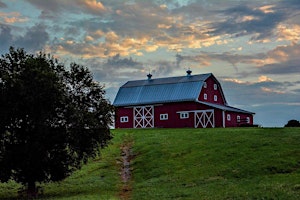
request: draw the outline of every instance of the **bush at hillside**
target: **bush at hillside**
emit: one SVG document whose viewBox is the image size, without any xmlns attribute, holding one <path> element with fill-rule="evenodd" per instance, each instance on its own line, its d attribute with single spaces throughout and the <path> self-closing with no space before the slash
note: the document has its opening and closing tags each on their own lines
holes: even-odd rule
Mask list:
<svg viewBox="0 0 300 200">
<path fill-rule="evenodd" d="M 300 127 L 300 122 L 297 120 L 292 119 L 294 120 L 289 120 L 287 124 L 286 123 L 285 127 Z"/>
</svg>

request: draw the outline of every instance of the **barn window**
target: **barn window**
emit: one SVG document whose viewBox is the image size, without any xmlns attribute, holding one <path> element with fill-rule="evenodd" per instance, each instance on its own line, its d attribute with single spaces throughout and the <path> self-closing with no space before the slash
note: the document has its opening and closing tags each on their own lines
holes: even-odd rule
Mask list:
<svg viewBox="0 0 300 200">
<path fill-rule="evenodd" d="M 231 118 L 230 114 L 227 114 L 227 121 L 230 121 L 231 119 Z"/>
<path fill-rule="evenodd" d="M 204 93 L 204 100 L 207 100 L 207 95 L 208 94 Z"/>
<path fill-rule="evenodd" d="M 240 116 L 238 114 L 237 119 L 238 124 L 240 121 Z"/>
<path fill-rule="evenodd" d="M 168 120 L 168 114 L 160 114 L 160 120 Z"/>
<path fill-rule="evenodd" d="M 249 117 L 245 118 L 247 119 L 247 123 L 250 123 L 250 118 Z"/>
<path fill-rule="evenodd" d="M 208 83 L 204 82 L 204 86 L 202 87 L 207 88 L 207 84 Z"/>
<path fill-rule="evenodd" d="M 217 90 L 217 84 L 214 84 L 214 90 Z"/>
<path fill-rule="evenodd" d="M 120 122 L 123 123 L 128 122 L 128 116 L 122 116 L 124 117 L 120 117 Z"/>
<path fill-rule="evenodd" d="M 184 119 L 189 118 L 189 113 L 180 113 L 180 119 Z"/>
<path fill-rule="evenodd" d="M 217 101 L 218 100 L 217 95 L 214 95 L 214 101 Z"/>
</svg>

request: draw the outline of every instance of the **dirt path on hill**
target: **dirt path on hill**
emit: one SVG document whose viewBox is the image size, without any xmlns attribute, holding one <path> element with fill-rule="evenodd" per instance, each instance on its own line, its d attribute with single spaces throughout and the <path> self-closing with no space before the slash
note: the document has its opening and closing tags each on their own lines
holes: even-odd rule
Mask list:
<svg viewBox="0 0 300 200">
<path fill-rule="evenodd" d="M 121 152 L 121 163 L 120 161 L 121 167 L 121 172 L 120 172 L 122 183 L 123 183 L 119 194 L 120 198 L 126 200 L 131 198 L 132 186 L 132 173 L 131 162 L 134 157 L 135 157 L 132 150 L 133 142 L 130 138 L 129 140 L 124 141 L 120 148 Z"/>
</svg>

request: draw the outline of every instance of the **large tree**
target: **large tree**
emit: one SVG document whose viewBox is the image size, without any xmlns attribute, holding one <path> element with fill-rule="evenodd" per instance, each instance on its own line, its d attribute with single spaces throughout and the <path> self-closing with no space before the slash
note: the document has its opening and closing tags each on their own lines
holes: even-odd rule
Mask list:
<svg viewBox="0 0 300 200">
<path fill-rule="evenodd" d="M 59 181 L 67 177 L 75 170 L 80 168 L 89 158 L 94 157 L 99 153 L 101 147 L 105 147 L 112 137 L 109 128 L 112 121 L 113 108 L 105 98 L 105 92 L 103 87 L 95 81 L 87 68 L 73 63 L 68 69 L 51 56 L 40 53 L 36 55 L 28 54 L 22 49 L 15 49 L 11 47 L 8 53 L 0 57 L 0 179 L 2 183 L 12 179 L 26 186 L 29 193 L 36 194 L 36 182 Z"/>
</svg>

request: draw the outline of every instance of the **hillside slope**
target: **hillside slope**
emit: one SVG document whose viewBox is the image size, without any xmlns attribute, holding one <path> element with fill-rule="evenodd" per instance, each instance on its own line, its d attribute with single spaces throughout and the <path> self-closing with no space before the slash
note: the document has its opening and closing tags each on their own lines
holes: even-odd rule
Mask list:
<svg viewBox="0 0 300 200">
<path fill-rule="evenodd" d="M 159 129 L 137 130 L 116 130 L 115 134 L 126 134 L 134 138 L 134 146 L 133 151 L 136 156 L 132 163 L 133 175 L 132 198 L 135 199 L 300 199 L 300 129 L 274 129 L 246 128 L 244 129 Z"/>
<path fill-rule="evenodd" d="M 114 138 L 108 148 L 102 151 L 101 157 L 92 160 L 79 171 L 60 183 L 53 183 L 41 185 L 44 189 L 43 199 L 129 199 L 229 199 L 300 199 L 300 128 L 284 128 L 278 129 L 246 128 L 216 129 L 133 129 L 113 130 Z M 132 147 L 131 151 L 133 155 L 130 161 L 131 179 L 126 183 L 128 187 L 121 180 L 121 147 L 129 142 Z M 17 199 L 16 195 L 19 185 L 13 182 L 0 184 L 0 199 Z M 130 188 L 124 195 L 124 188 Z"/>
</svg>

